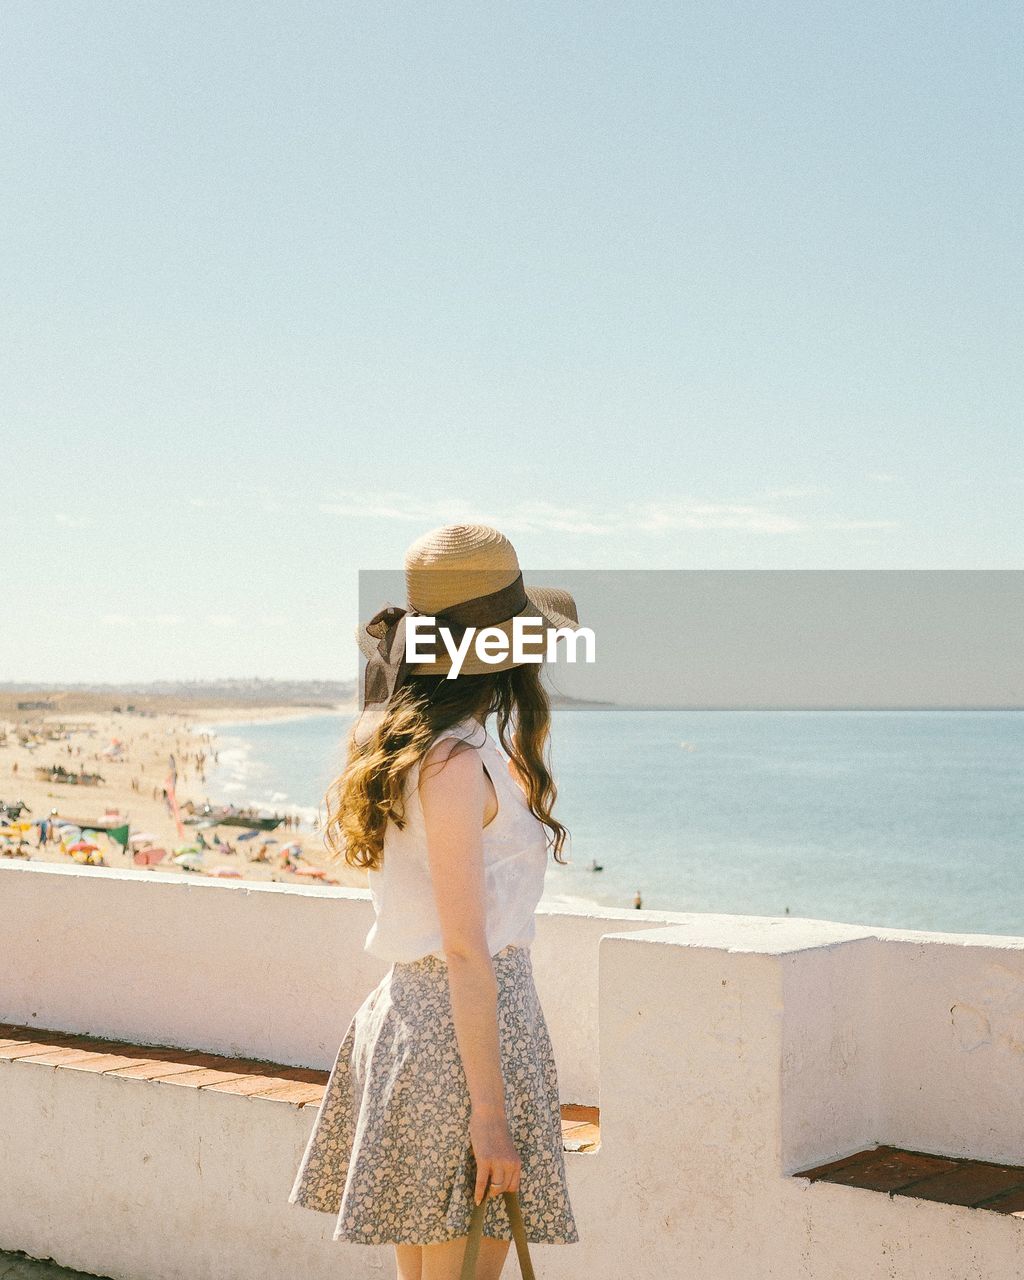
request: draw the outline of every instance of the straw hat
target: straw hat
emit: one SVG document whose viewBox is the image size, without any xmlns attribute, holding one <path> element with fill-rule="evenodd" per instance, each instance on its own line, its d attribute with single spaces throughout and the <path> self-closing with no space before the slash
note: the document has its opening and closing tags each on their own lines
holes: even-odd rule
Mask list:
<svg viewBox="0 0 1024 1280">
<path fill-rule="evenodd" d="M 406 611 L 390 606 L 359 627 L 356 634 L 360 648 L 369 660 L 377 661 L 382 653 L 382 643 L 405 617 L 416 614 L 437 617 L 439 627 L 452 623 L 457 626 L 496 627 L 509 637 L 509 655 L 491 664 L 482 660 L 471 645 L 459 674 L 472 675 L 500 671 L 516 665 L 511 652 L 514 617 L 540 617 L 542 626 L 577 628 L 579 622 L 575 601 L 570 592 L 554 588 L 528 587 L 523 583 L 517 553 L 508 538 L 495 528 L 477 524 L 444 525 L 421 536 L 405 553 L 405 572 L 408 606 Z M 451 658 L 442 643 L 434 661 L 407 666 L 404 673 L 416 675 L 445 675 L 451 668 Z M 534 644 L 529 651 L 536 654 L 544 651 Z M 530 638 L 536 633 L 533 627 L 526 629 Z M 392 663 L 399 658 L 392 648 Z"/>
</svg>

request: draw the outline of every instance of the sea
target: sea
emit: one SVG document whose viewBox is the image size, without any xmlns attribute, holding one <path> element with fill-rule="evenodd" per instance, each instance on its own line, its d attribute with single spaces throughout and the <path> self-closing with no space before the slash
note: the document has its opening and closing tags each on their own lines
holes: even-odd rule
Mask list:
<svg viewBox="0 0 1024 1280">
<path fill-rule="evenodd" d="M 917 710 L 659 710 L 561 706 L 553 709 L 551 756 L 558 792 L 555 814 L 572 833 L 559 865 L 551 856 L 544 899 L 555 903 L 680 911 L 805 917 L 872 926 L 1024 936 L 1024 712 Z M 208 799 L 300 814 L 310 822 L 324 813 L 323 792 L 342 766 L 350 715 L 319 715 L 274 721 L 214 725 L 219 762 L 207 774 Z"/>
</svg>

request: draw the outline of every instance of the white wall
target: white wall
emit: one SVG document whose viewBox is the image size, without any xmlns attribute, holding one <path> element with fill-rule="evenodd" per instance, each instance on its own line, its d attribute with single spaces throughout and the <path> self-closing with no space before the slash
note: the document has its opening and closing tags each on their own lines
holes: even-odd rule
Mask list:
<svg viewBox="0 0 1024 1280">
<path fill-rule="evenodd" d="M 0 973 L 0 1020 L 328 1069 L 353 1012 L 386 972 L 388 965 L 362 949 L 374 915 L 368 890 L 217 880 L 172 873 L 0 861 L 0 916 L 3 950 L 17 956 L 17 964 Z M 597 1103 L 597 941 L 608 928 L 644 927 L 688 917 L 682 914 L 615 909 L 585 915 L 541 906 L 533 952 L 539 994 L 552 1032 L 564 1101 Z"/>
<path fill-rule="evenodd" d="M 1020 1123 L 1024 1021 L 1024 939 L 915 933 L 786 918 L 679 915 L 668 925 L 646 911 L 583 916 L 559 910 L 541 912 L 533 963 L 558 1059 L 563 1101 L 600 1101 L 602 1144 L 598 1154 L 567 1154 L 570 1190 L 582 1238 L 577 1246 L 532 1246 L 540 1275 L 556 1278 L 698 1276 L 705 1280 L 1013 1280 L 1024 1271 L 1024 1219 L 792 1178 L 790 1172 L 878 1142 L 1024 1164 L 1024 1127 Z M 24 1061 L 0 1064 L 0 1247 L 22 1249 L 121 1280 L 275 1280 L 283 1274 L 352 1280 L 393 1274 L 392 1251 L 330 1241 L 331 1219 L 285 1203 L 316 1109 L 53 1068 Z M 360 950 L 372 908 L 359 891 L 187 882 L 170 875 L 0 865 L 0 1019 L 327 1066 L 351 1013 L 384 971 Z M 106 974 L 136 975 L 115 987 Z"/>
<path fill-rule="evenodd" d="M 929 935 L 799 920 L 703 916 L 684 924 L 631 935 L 608 933 L 600 941 L 602 1191 L 616 1189 L 614 1228 L 594 1217 L 594 1231 L 614 1239 L 617 1257 L 643 1258 L 638 1275 L 746 1280 L 769 1276 L 822 1280 L 1014 1280 L 1024 1272 L 1024 1219 L 792 1178 L 787 1174 L 880 1143 L 1024 1165 L 1024 1126 L 1021 1122 L 1022 1054 L 1004 1037 L 967 1049 L 949 1018 L 954 1000 L 991 1009 L 994 970 L 1004 977 L 996 1002 L 1004 1017 L 1024 1028 L 1024 939 Z M 1016 994 L 1005 1002 L 1011 975 Z"/>
</svg>

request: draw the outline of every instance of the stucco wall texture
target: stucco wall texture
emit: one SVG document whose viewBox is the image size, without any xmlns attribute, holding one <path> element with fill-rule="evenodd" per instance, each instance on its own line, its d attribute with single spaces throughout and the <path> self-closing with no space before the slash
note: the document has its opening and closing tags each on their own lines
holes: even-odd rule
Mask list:
<svg viewBox="0 0 1024 1280">
<path fill-rule="evenodd" d="M 879 1143 L 1008 1163 L 1024 1163 L 1024 938 L 921 933 L 800 919 L 625 911 L 585 912 L 540 908 L 533 966 L 556 1052 L 563 1101 L 600 1105 L 601 1148 L 565 1156 L 581 1242 L 572 1246 L 530 1246 L 540 1275 L 613 1280 L 697 1276 L 703 1280 L 1014 1280 L 1024 1273 L 1024 1218 L 795 1178 L 794 1171 Z M 170 874 L 9 863 L 0 867 L 0 1021 L 328 1068 L 353 1011 L 387 968 L 361 950 L 373 909 L 365 891 L 192 880 Z M 0 1063 L 0 1245 L 120 1280 L 276 1280 L 283 1276 L 352 1280 L 393 1275 L 392 1250 L 330 1241 L 332 1220 L 286 1203 L 315 1109 L 19 1061 Z"/>
</svg>

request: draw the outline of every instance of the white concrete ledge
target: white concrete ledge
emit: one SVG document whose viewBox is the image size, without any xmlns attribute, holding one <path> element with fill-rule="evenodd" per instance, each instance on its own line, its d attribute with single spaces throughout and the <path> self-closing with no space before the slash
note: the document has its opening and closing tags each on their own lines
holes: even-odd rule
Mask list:
<svg viewBox="0 0 1024 1280">
<path fill-rule="evenodd" d="M 5 953 L 16 955 L 18 963 L 0 972 L 0 1021 L 80 1032 L 143 1043 L 156 1043 L 328 1069 L 351 1015 L 388 968 L 362 948 L 374 914 L 368 890 L 189 877 L 184 874 L 0 861 L 0 922 Z M 621 909 L 579 914 L 560 907 L 541 907 L 533 952 L 539 991 L 552 1032 L 564 1100 L 597 1104 L 597 941 L 609 927 L 641 929 L 691 916 Z"/>
<path fill-rule="evenodd" d="M 1024 1077 L 1024 939 L 888 930 L 786 918 L 677 915 L 670 923 L 646 911 L 583 915 L 557 910 L 540 913 L 534 965 L 558 1058 L 563 1101 L 600 1102 L 602 1141 L 598 1153 L 566 1157 L 581 1244 L 537 1247 L 538 1271 L 548 1278 L 700 1276 L 702 1280 L 1010 1280 L 1024 1273 L 1024 1218 L 793 1178 L 793 1171 L 878 1143 L 986 1160 L 1024 1163 L 1020 1102 Z M 0 1129 L 7 1139 L 0 1167 L 0 1247 L 46 1253 L 69 1265 L 126 1280 L 277 1280 L 284 1275 L 356 1279 L 390 1274 L 390 1252 L 330 1241 L 330 1219 L 285 1203 L 314 1110 L 16 1062 L 0 1065 Z M 176 876 L 0 866 L 0 934 L 6 945 L 0 980 L 0 1020 L 317 1066 L 328 1066 L 350 1013 L 384 971 L 360 950 L 372 907 L 359 891 L 182 881 Z"/>
</svg>

